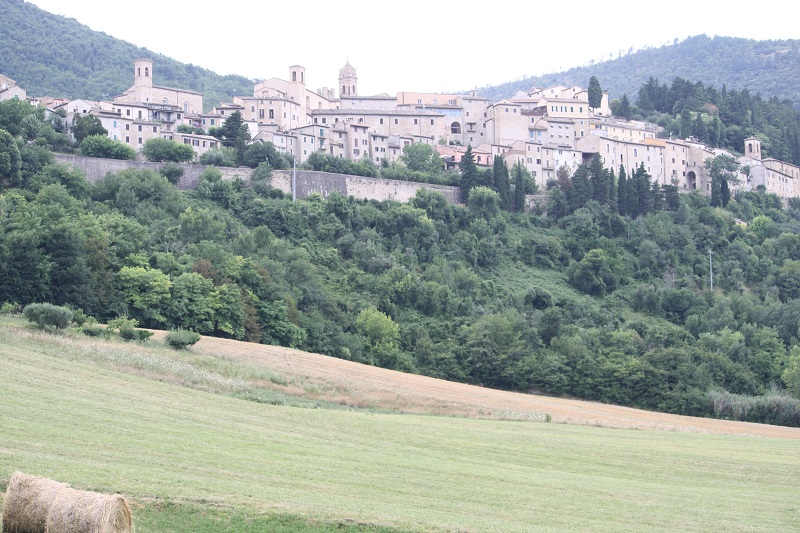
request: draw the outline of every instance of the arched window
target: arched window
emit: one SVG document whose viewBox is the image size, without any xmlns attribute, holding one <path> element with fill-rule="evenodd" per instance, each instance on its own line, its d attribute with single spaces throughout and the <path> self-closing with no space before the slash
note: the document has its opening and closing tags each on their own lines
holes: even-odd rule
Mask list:
<svg viewBox="0 0 800 533">
<path fill-rule="evenodd" d="M 341 90 L 342 95 L 345 95 L 346 91 L 346 88 L 343 84 L 342 88 L 342 92 Z"/>
<path fill-rule="evenodd" d="M 145 77 L 149 77 L 149 69 L 147 66 L 145 69 Z"/>
<path fill-rule="evenodd" d="M 294 71 L 292 73 L 292 81 L 295 82 L 297 81 L 297 73 L 298 72 Z"/>
<path fill-rule="evenodd" d="M 453 122 L 450 127 L 451 127 L 451 133 L 454 134 L 460 134 L 461 132 L 461 127 L 459 122 Z"/>
<path fill-rule="evenodd" d="M 137 71 L 137 76 L 140 77 L 141 77 L 141 68 L 138 68 Z"/>
<path fill-rule="evenodd" d="M 751 153 L 752 153 L 753 149 L 752 147 L 752 143 L 749 143 L 748 146 L 748 152 Z"/>
<path fill-rule="evenodd" d="M 352 87 L 352 94 L 355 95 L 356 93 L 356 88 L 354 84 Z"/>
</svg>

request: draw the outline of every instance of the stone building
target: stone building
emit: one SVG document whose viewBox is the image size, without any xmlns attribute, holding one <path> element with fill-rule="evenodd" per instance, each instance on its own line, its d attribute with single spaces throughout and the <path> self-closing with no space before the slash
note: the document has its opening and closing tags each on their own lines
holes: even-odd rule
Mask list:
<svg viewBox="0 0 800 533">
<path fill-rule="evenodd" d="M 115 102 L 121 103 L 144 104 L 159 104 L 168 105 L 179 109 L 184 113 L 199 114 L 203 112 L 203 94 L 188 90 L 159 86 L 153 84 L 154 71 L 153 66 L 153 61 L 148 59 L 139 59 L 134 62 L 134 84 L 120 95 L 114 98 Z"/>
</svg>

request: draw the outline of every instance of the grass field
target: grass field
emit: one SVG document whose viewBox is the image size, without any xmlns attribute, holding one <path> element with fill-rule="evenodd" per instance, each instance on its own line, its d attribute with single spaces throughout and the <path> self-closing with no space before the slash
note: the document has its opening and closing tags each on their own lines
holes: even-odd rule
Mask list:
<svg viewBox="0 0 800 533">
<path fill-rule="evenodd" d="M 57 479 L 83 489 L 122 493 L 132 501 L 136 531 L 395 531 L 669 531 L 800 531 L 800 440 L 661 431 L 636 431 L 551 423 L 383 413 L 362 410 L 283 406 L 232 397 L 250 392 L 229 362 L 219 363 L 217 371 L 188 363 L 186 356 L 157 347 L 143 348 L 88 339 L 76 341 L 25 332 L 0 324 L 0 484 L 16 470 Z"/>
</svg>

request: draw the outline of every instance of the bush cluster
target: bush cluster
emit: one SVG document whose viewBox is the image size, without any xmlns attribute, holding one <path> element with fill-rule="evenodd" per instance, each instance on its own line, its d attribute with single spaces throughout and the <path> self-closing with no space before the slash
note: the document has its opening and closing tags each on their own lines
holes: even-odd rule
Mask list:
<svg viewBox="0 0 800 533">
<path fill-rule="evenodd" d="M 38 327 L 43 328 L 52 327 L 58 329 L 62 329 L 68 327 L 72 321 L 73 317 L 73 313 L 70 309 L 48 303 L 28 304 L 23 311 L 24 317 L 31 322 L 36 323 Z"/>
<path fill-rule="evenodd" d="M 165 338 L 166 344 L 177 350 L 185 349 L 189 346 L 193 345 L 201 339 L 201 335 L 192 331 L 180 329 L 168 332 Z"/>
</svg>

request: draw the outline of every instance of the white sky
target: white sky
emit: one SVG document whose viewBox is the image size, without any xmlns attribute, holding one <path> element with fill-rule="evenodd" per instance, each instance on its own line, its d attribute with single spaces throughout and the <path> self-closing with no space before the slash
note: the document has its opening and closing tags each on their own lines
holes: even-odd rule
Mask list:
<svg viewBox="0 0 800 533">
<path fill-rule="evenodd" d="M 184 62 L 207 68 L 220 74 L 239 74 L 253 79 L 288 78 L 288 66 L 297 64 L 305 67 L 308 88 L 337 87 L 338 72 L 348 59 L 357 70 L 359 95 L 405 92 L 453 92 L 512 81 L 519 78 L 555 72 L 617 56 L 620 51 L 658 46 L 699 34 L 764 39 L 800 39 L 800 25 L 787 11 L 791 6 L 782 0 L 738 1 L 690 1 L 654 2 L 606 0 L 540 3 L 531 1 L 470 2 L 351 0 L 347 2 L 316 1 L 234 0 L 213 3 L 181 0 L 143 0 L 122 4 L 105 0 L 28 0 L 46 11 L 75 19 L 90 28 Z"/>
</svg>

